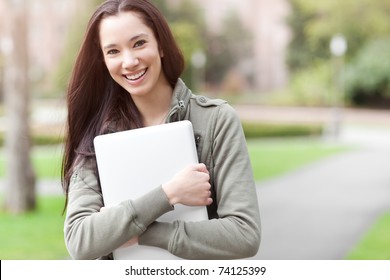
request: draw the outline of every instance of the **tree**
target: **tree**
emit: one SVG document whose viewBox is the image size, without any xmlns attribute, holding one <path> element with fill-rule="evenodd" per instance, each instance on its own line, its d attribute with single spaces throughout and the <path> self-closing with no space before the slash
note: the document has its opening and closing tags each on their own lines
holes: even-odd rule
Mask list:
<svg viewBox="0 0 390 280">
<path fill-rule="evenodd" d="M 305 33 L 305 27 L 315 15 L 308 13 L 307 14 L 298 2 L 299 1 L 291 1 L 291 5 L 293 12 L 288 16 L 287 21 L 291 28 L 294 32 L 293 36 L 290 42 L 287 60 L 288 65 L 292 71 L 304 68 L 306 63 L 313 60 L 312 59 L 313 54 L 310 51 L 307 43 L 306 42 L 307 35 Z"/>
<path fill-rule="evenodd" d="M 292 11 L 289 22 L 293 32 L 293 38 L 289 47 L 289 57 L 288 61 L 290 68 L 293 72 L 294 81 L 296 75 L 305 71 L 309 73 L 321 68 L 330 62 L 331 56 L 329 45 L 331 38 L 336 34 L 343 34 L 348 43 L 348 50 L 345 56 L 346 65 L 352 63 L 353 67 L 349 67 L 346 84 L 347 96 L 347 102 L 354 104 L 364 105 L 368 100 L 373 103 L 383 102 L 383 98 L 388 99 L 388 81 L 382 65 L 387 61 L 386 49 L 379 51 L 373 51 L 373 46 L 361 51 L 370 43 L 386 37 L 390 34 L 390 23 L 388 19 L 390 12 L 390 1 L 380 0 L 346 0 L 342 1 L 334 0 L 323 1 L 301 0 L 290 0 L 292 7 Z M 326 81 L 312 80 L 311 83 L 320 84 L 326 84 Z M 374 65 L 373 61 L 380 62 Z"/>
<path fill-rule="evenodd" d="M 69 30 L 66 34 L 65 43 L 65 47 L 59 62 L 57 68 L 52 74 L 52 79 L 54 82 L 55 91 L 59 93 L 62 96 L 66 88 L 69 81 L 70 75 L 81 44 L 84 36 L 89 17 L 94 9 L 104 1 L 102 0 L 88 0 L 88 2 L 82 4 L 84 5 L 83 7 L 80 3 L 80 8 L 69 25 Z"/>
<path fill-rule="evenodd" d="M 366 42 L 375 38 L 386 36 L 390 33 L 390 22 L 388 19 L 390 12 L 390 1 L 380 0 L 346 0 L 342 1 L 336 0 L 319 1 L 305 0 L 290 0 L 293 10 L 288 22 L 292 28 L 294 35 L 290 48 L 290 66 L 298 66 L 305 67 L 311 64 L 313 58 L 318 59 L 330 59 L 329 42 L 332 36 L 339 33 L 343 34 L 347 38 L 348 44 L 348 58 L 353 57 Z"/>
<path fill-rule="evenodd" d="M 252 35 L 244 26 L 237 13 L 232 9 L 225 17 L 222 26 L 222 30 L 217 34 L 208 33 L 208 37 L 207 41 L 208 47 L 207 51 L 208 59 L 206 73 L 207 81 L 211 84 L 219 84 L 232 67 L 240 67 L 240 65 L 244 65 L 246 61 L 251 60 L 254 52 L 252 47 L 253 45 L 253 39 Z"/>
<path fill-rule="evenodd" d="M 196 87 L 192 83 L 192 71 L 191 58 L 194 53 L 198 51 L 204 51 L 206 47 L 205 39 L 206 35 L 206 24 L 203 15 L 199 6 L 195 1 L 189 0 L 182 0 L 176 5 L 169 5 L 166 0 L 153 0 L 153 2 L 167 19 L 177 42 L 183 54 L 185 61 L 185 69 L 182 75 L 183 79 L 189 87 Z"/>
<path fill-rule="evenodd" d="M 7 162 L 7 178 L 5 206 L 8 211 L 14 213 L 21 213 L 26 211 L 35 209 L 36 205 L 35 188 L 35 176 L 30 157 L 30 149 L 31 143 L 29 131 L 28 115 L 29 93 L 28 60 L 28 45 L 27 4 L 28 0 L 9 0 L 10 14 L 10 34 L 13 44 L 12 48 L 6 59 L 5 70 L 4 87 L 6 110 L 8 121 L 6 140 Z"/>
<path fill-rule="evenodd" d="M 390 106 L 390 54 L 389 50 L 390 40 L 389 38 L 384 38 L 370 41 L 365 45 L 362 48 L 357 54 L 348 66 L 346 70 L 346 78 L 345 82 L 346 88 L 346 93 L 355 105 L 366 105 L 378 107 L 386 107 Z"/>
</svg>

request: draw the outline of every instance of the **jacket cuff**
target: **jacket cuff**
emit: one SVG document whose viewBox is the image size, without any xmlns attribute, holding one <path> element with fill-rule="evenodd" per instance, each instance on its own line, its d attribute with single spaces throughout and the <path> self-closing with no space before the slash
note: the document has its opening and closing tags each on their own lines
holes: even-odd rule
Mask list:
<svg viewBox="0 0 390 280">
<path fill-rule="evenodd" d="M 161 216 L 166 213 L 175 209 L 170 205 L 170 204 L 166 195 L 161 186 L 149 192 L 143 196 L 136 199 L 131 202 L 132 206 L 136 212 L 134 213 L 139 213 L 136 218 L 139 224 L 145 229 L 152 223 Z"/>
</svg>

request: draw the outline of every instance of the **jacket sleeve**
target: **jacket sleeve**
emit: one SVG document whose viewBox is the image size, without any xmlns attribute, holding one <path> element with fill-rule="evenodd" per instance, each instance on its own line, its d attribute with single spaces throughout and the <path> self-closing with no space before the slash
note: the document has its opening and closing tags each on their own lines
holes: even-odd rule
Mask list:
<svg viewBox="0 0 390 280">
<path fill-rule="evenodd" d="M 212 156 L 215 167 L 212 171 L 216 196 L 218 218 L 206 221 L 194 222 L 177 221 L 170 223 L 154 222 L 140 237 L 140 244 L 160 247 L 169 251 L 176 256 L 188 259 L 232 259 L 253 257 L 257 252 L 260 244 L 260 217 L 255 186 L 252 169 L 240 120 L 234 110 L 228 104 L 220 105 L 212 140 Z"/>
<path fill-rule="evenodd" d="M 103 199 L 97 177 L 88 163 L 85 163 L 76 169 L 72 177 L 69 187 L 68 203 L 64 227 L 65 242 L 70 255 L 74 259 L 96 259 L 106 256 L 132 238 L 141 234 L 156 219 L 163 214 L 173 209 L 161 187 L 161 186 L 139 198 L 134 200 L 126 200 L 121 203 L 102 212 L 99 211 L 104 205 Z M 154 208 L 149 206 L 154 204 Z"/>
</svg>

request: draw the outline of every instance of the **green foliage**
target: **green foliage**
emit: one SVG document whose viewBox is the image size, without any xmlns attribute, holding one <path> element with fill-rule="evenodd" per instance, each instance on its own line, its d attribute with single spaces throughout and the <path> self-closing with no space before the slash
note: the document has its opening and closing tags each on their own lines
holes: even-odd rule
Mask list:
<svg viewBox="0 0 390 280">
<path fill-rule="evenodd" d="M 288 63 L 294 75 L 299 71 L 299 76 L 303 73 L 299 70 L 306 69 L 313 70 L 312 65 L 317 65 L 330 60 L 331 56 L 329 46 L 331 38 L 336 34 L 343 34 L 347 40 L 348 48 L 345 58 L 345 62 L 353 61 L 347 72 L 347 81 L 346 85 L 347 91 L 347 103 L 364 105 L 368 102 L 383 103 L 383 97 L 389 95 L 389 83 L 388 78 L 389 68 L 388 64 L 389 52 L 383 47 L 387 43 L 368 43 L 379 38 L 386 38 L 390 32 L 390 23 L 388 19 L 390 12 L 390 1 L 376 0 L 363 0 L 359 1 L 351 0 L 340 1 L 336 0 L 321 1 L 303 0 L 291 0 L 292 14 L 287 20 L 293 31 L 293 37 L 289 48 Z M 324 80 L 313 80 L 319 85 L 323 85 L 329 82 Z M 322 74 L 318 73 L 317 77 Z"/>
<path fill-rule="evenodd" d="M 92 11 L 94 9 L 104 1 L 102 0 L 89 0 L 87 10 L 82 9 L 75 15 L 73 21 L 69 25 L 69 30 L 66 35 L 64 41 L 65 47 L 60 60 L 57 68 L 51 73 L 54 84 L 54 92 L 58 95 L 62 95 L 66 88 L 77 56 L 78 54 L 87 24 Z"/>
<path fill-rule="evenodd" d="M 329 48 L 329 43 L 332 36 L 339 33 L 344 34 L 348 42 L 348 57 L 353 57 L 354 55 L 366 41 L 372 38 L 387 36 L 390 31 L 390 22 L 388 18 L 390 11 L 390 1 L 376 0 L 346 0 L 342 1 L 334 0 L 321 1 L 303 0 L 290 0 L 293 10 L 292 16 L 288 19 L 294 34 L 290 56 L 297 55 L 297 57 L 290 58 L 291 66 L 301 65 L 309 65 L 312 57 L 326 59 L 330 57 Z M 299 56 L 299 50 L 307 54 Z"/>
<path fill-rule="evenodd" d="M 194 0 L 185 0 L 179 1 L 177 5 L 169 6 L 165 0 L 153 0 L 153 2 L 162 12 L 169 22 L 173 32 L 184 55 L 187 67 L 182 77 L 190 87 L 193 87 L 192 82 L 192 75 L 191 58 L 193 53 L 197 51 L 204 51 L 207 57 L 206 74 L 206 82 L 213 84 L 220 84 L 231 67 L 237 67 L 244 59 L 251 59 L 253 53 L 252 46 L 252 38 L 251 34 L 243 25 L 235 11 L 230 11 L 225 18 L 222 30 L 216 34 L 207 29 L 203 13 L 199 5 Z"/>
<path fill-rule="evenodd" d="M 289 92 L 287 92 L 294 104 L 309 106 L 323 106 L 328 105 L 332 94 L 334 94 L 332 86 L 332 79 L 331 75 L 332 73 L 332 69 L 329 63 L 324 62 L 320 63 L 314 63 L 309 67 L 300 70 L 295 73 L 291 80 L 291 83 L 289 88 Z"/>
<path fill-rule="evenodd" d="M 205 31 L 206 26 L 205 25 L 203 14 L 199 5 L 195 1 L 191 0 L 184 0 L 178 1 L 177 5 L 169 5 L 166 0 L 151 0 L 162 13 L 170 24 L 171 24 L 177 21 L 183 21 L 194 24 L 194 25 L 198 26 L 199 30 Z"/>
<path fill-rule="evenodd" d="M 197 26 L 189 22 L 185 21 L 177 21 L 170 25 L 178 44 L 179 45 L 184 57 L 186 66 L 183 73 L 181 78 L 185 81 L 187 85 L 191 88 L 193 87 L 192 81 L 191 70 L 192 72 L 191 63 L 191 58 L 193 53 L 204 48 L 201 40 L 199 39 L 201 38 L 199 32 L 200 32 Z"/>
<path fill-rule="evenodd" d="M 306 106 L 323 107 L 330 106 L 336 102 L 341 105 L 344 100 L 339 100 L 343 97 L 336 86 L 337 80 L 334 79 L 338 77 L 333 75 L 334 67 L 331 60 L 325 60 L 313 63 L 305 68 L 296 69 L 293 75 L 291 75 L 289 85 L 267 97 L 266 104 L 270 104 L 286 106 Z"/>
<path fill-rule="evenodd" d="M 370 41 L 365 45 L 362 48 L 348 66 L 346 73 L 346 91 L 348 95 L 355 103 L 359 104 L 366 103 L 374 97 L 382 101 L 387 98 L 390 102 L 390 53 L 389 49 L 390 43 L 390 38 L 386 39 L 379 39 Z"/>
<path fill-rule="evenodd" d="M 389 237 L 390 227 L 390 213 L 386 213 L 385 215 L 381 216 L 369 231 L 363 238 L 356 248 L 355 248 L 348 254 L 347 259 L 354 260 L 390 260 L 390 241 Z"/>
<path fill-rule="evenodd" d="M 225 17 L 222 24 L 222 29 L 221 33 L 223 41 L 226 45 L 231 55 L 232 64 L 237 64 L 243 59 L 252 57 L 254 53 L 252 46 L 253 46 L 252 42 L 253 38 L 252 34 L 244 27 L 242 22 L 235 10 L 231 10 Z"/>
<path fill-rule="evenodd" d="M 293 35 L 289 46 L 289 50 L 287 56 L 287 62 L 291 70 L 301 69 L 308 66 L 308 63 L 312 61 L 314 57 L 309 48 L 308 44 L 305 43 L 307 36 L 305 33 L 305 27 L 314 16 L 310 13 L 306 13 L 301 6 L 298 1 L 291 1 L 290 0 L 293 12 L 288 16 L 287 21 L 293 31 Z"/>
<path fill-rule="evenodd" d="M 167 19 L 170 14 L 168 5 L 166 0 L 151 0 L 151 1 L 162 13 Z"/>
<path fill-rule="evenodd" d="M 224 19 L 222 26 L 222 30 L 217 34 L 209 32 L 207 36 L 207 54 L 206 81 L 211 84 L 217 84 L 221 83 L 223 79 L 231 68 L 235 68 L 240 67 L 240 64 L 252 59 L 254 51 L 252 47 L 253 46 L 252 42 L 253 38 L 251 33 L 246 29 L 235 11 L 230 11 Z"/>
<path fill-rule="evenodd" d="M 64 142 L 64 138 L 60 136 L 56 135 L 47 135 L 39 134 L 35 134 L 33 135 L 32 136 L 32 143 L 34 146 L 38 146 L 51 145 L 61 144 Z M 5 142 L 5 135 L 2 133 L 0 133 L 0 147 L 3 147 Z"/>
<path fill-rule="evenodd" d="M 183 79 L 189 87 L 193 88 L 192 79 L 192 73 L 191 60 L 192 54 L 198 51 L 204 51 L 206 47 L 204 39 L 206 32 L 206 26 L 202 11 L 197 3 L 191 0 L 182 0 L 176 5 L 171 6 L 164 0 L 153 0 L 152 2 L 156 5 L 163 14 L 167 20 L 184 57 L 186 67 L 182 76 Z"/>
<path fill-rule="evenodd" d="M 322 131 L 322 125 L 316 124 L 274 124 L 270 123 L 250 122 L 243 122 L 242 124 L 244 131 L 244 133 L 247 139 L 252 138 L 277 137 L 307 136 L 316 136 L 321 135 Z"/>
</svg>

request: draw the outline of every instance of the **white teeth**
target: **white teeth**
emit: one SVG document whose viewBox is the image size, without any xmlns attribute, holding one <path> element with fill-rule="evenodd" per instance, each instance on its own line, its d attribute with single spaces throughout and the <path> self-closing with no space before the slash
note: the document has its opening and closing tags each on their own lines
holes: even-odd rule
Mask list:
<svg viewBox="0 0 390 280">
<path fill-rule="evenodd" d="M 141 72 L 133 75 L 128 75 L 125 77 L 129 80 L 136 80 L 143 76 L 146 72 L 146 70 L 145 70 Z"/>
</svg>

